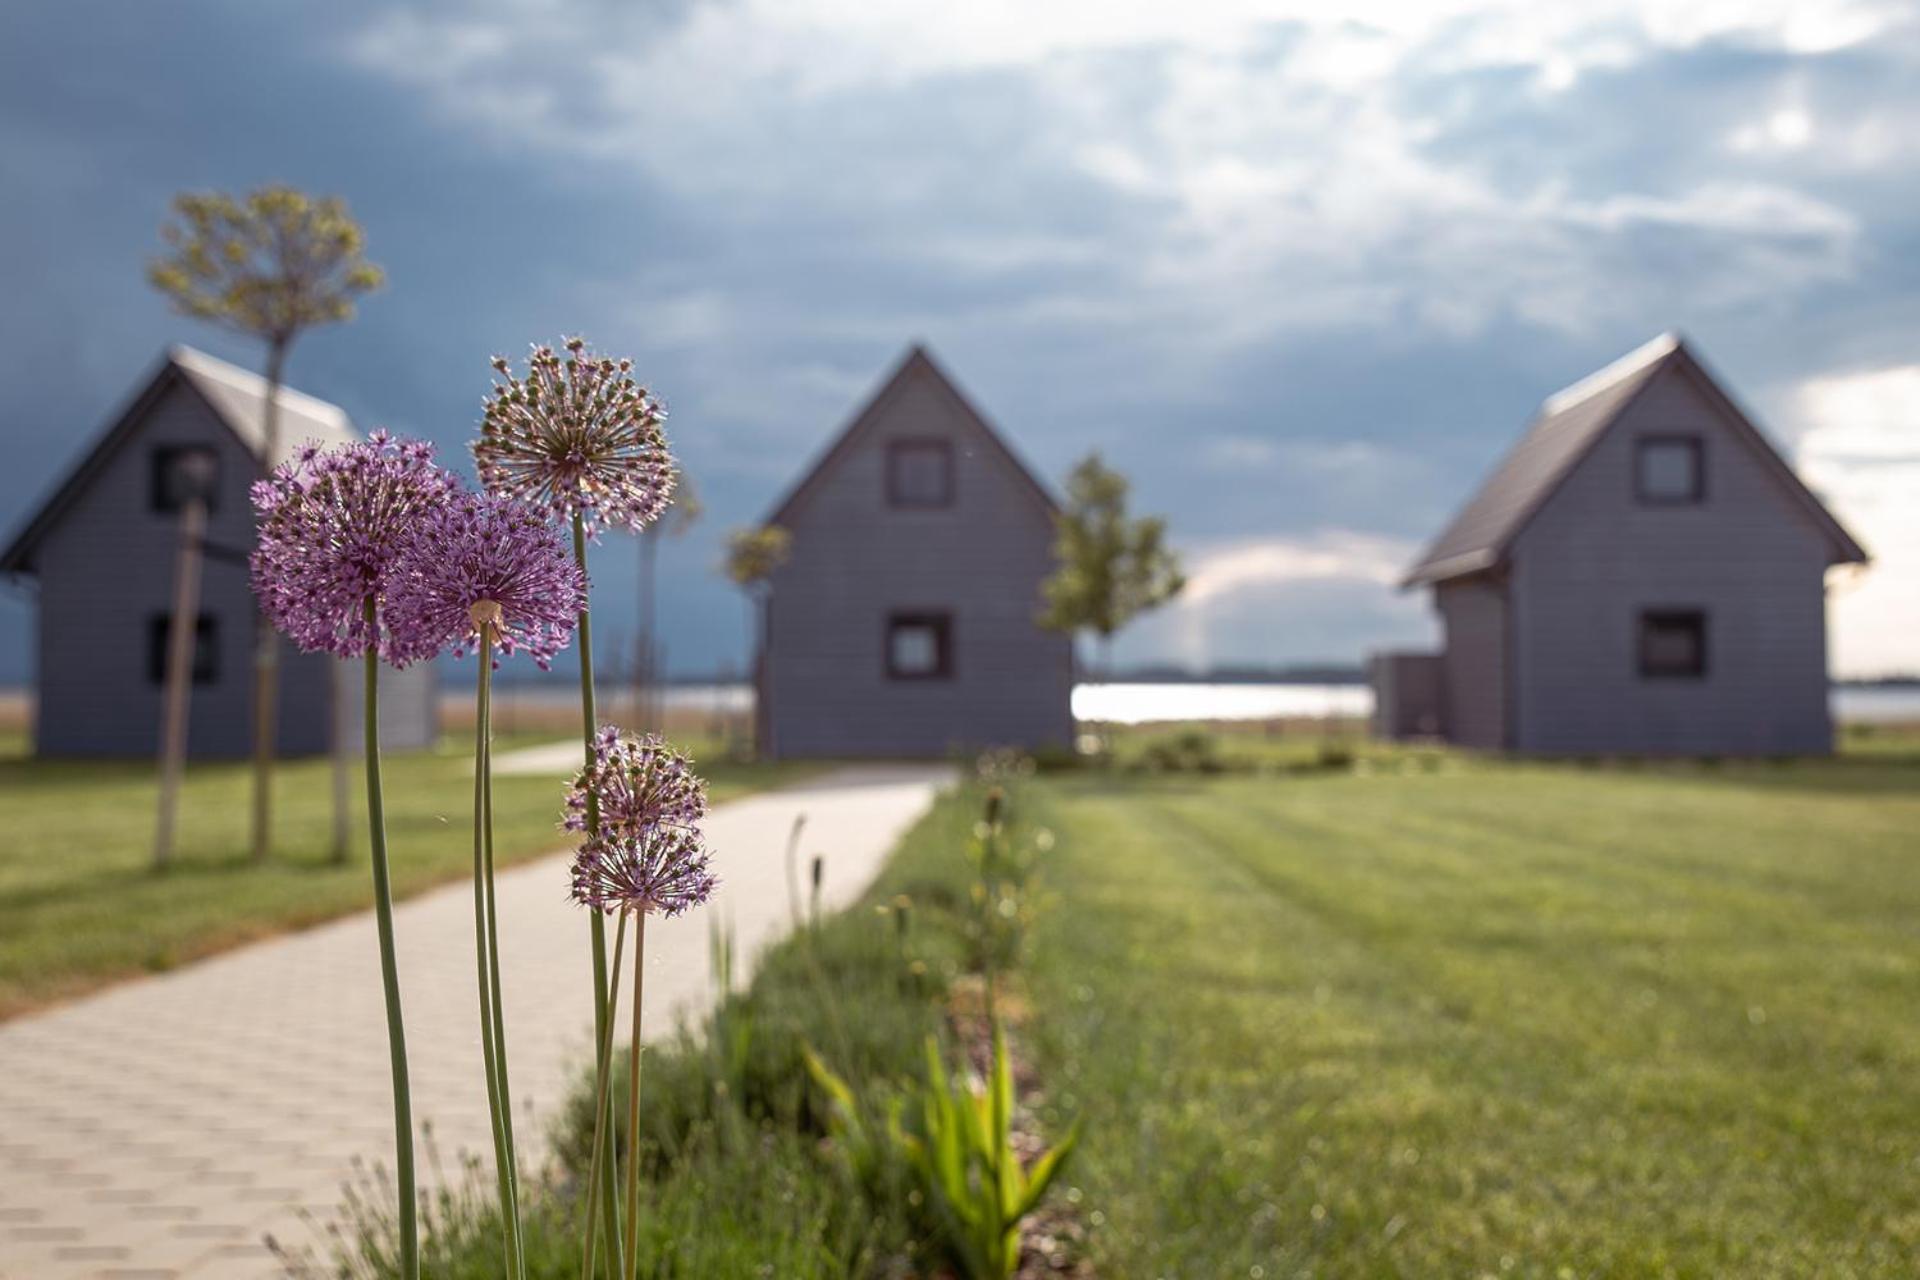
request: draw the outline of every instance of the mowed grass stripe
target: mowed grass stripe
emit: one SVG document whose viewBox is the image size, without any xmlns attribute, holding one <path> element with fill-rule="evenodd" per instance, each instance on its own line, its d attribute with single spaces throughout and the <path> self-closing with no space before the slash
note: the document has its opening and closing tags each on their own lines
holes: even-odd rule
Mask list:
<svg viewBox="0 0 1920 1280">
<path fill-rule="evenodd" d="M 1037 983 L 1057 1021 L 1047 1043 L 1063 1064 L 1081 1054 L 1077 1094 L 1133 1132 L 1087 1157 L 1088 1194 L 1109 1204 L 1115 1274 L 1229 1275 L 1253 1265 L 1349 1275 L 1498 1273 L 1555 1274 L 1906 1274 L 1916 1238 L 1913 939 L 1848 878 L 1862 864 L 1900 876 L 1879 901 L 1913 894 L 1914 869 L 1886 839 L 1899 792 L 1848 793 L 1880 806 L 1858 831 L 1823 826 L 1832 798 L 1799 786 L 1748 794 L 1724 784 L 1527 769 L 1427 777 L 1205 783 L 1135 789 L 1053 787 L 1064 900 L 1043 931 Z M 1794 846 L 1816 828 L 1836 850 L 1821 875 Z M 1861 993 L 1850 974 L 1877 975 Z"/>
</svg>

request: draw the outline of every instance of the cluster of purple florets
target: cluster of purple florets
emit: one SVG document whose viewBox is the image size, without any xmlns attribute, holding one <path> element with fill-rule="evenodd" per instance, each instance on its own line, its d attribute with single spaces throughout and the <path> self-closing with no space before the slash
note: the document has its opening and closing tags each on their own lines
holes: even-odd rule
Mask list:
<svg viewBox="0 0 1920 1280">
<path fill-rule="evenodd" d="M 532 349 L 525 378 L 514 377 L 504 356 L 492 362 L 500 379 L 484 407 L 480 439 L 472 446 L 478 472 L 485 488 L 539 506 L 564 521 L 578 516 L 589 533 L 609 524 L 638 531 L 662 515 L 673 495 L 677 475 L 664 432 L 665 408 L 632 376 L 632 361 L 594 356 L 579 337 L 564 340 L 565 356 L 544 345 Z"/>
<path fill-rule="evenodd" d="M 439 647 L 421 633 L 384 627 L 381 606 L 403 554 L 421 522 L 444 507 L 458 488 L 453 476 L 433 463 L 431 446 L 418 441 L 399 441 L 378 430 L 367 441 L 324 453 L 309 445 L 252 488 L 252 501 L 262 523 L 251 561 L 252 582 L 264 614 L 301 649 L 352 657 L 374 650 L 397 666 L 429 656 Z"/>
<path fill-rule="evenodd" d="M 706 784 L 693 771 L 692 762 L 653 734 L 639 739 L 623 737 L 611 726 L 603 726 L 594 739 L 594 762 L 582 771 L 568 791 L 566 829 L 591 833 L 575 857 L 572 892 L 576 900 L 599 911 L 675 915 L 706 900 L 717 884 L 698 825 L 707 812 Z"/>
<path fill-rule="evenodd" d="M 615 726 L 603 725 L 594 738 L 594 762 L 578 775 L 568 790 L 566 830 L 587 832 L 589 801 L 594 805 L 599 831 L 635 832 L 663 823 L 685 826 L 697 824 L 707 812 L 706 784 L 693 772 L 691 761 L 653 733 L 640 738 L 623 737 Z"/>
<path fill-rule="evenodd" d="M 605 913 L 655 914 L 672 917 L 705 902 L 718 884 L 701 834 L 694 828 L 660 825 L 637 835 L 604 834 L 588 838 L 577 852 L 573 866 L 572 895 L 577 902 Z"/>
<path fill-rule="evenodd" d="M 482 646 L 481 624 L 485 623 L 487 647 L 508 655 L 524 650 L 543 671 L 568 642 L 587 599 L 583 577 L 559 534 L 542 512 L 510 499 L 467 492 L 418 521 L 401 551 L 400 568 L 386 590 L 386 617 L 390 631 L 440 638 L 459 657 Z"/>
</svg>

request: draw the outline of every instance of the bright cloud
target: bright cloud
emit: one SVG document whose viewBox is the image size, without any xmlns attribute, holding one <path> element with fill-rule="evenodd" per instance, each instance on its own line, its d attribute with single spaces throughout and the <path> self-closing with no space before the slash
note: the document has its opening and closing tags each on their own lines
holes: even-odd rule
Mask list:
<svg viewBox="0 0 1920 1280">
<path fill-rule="evenodd" d="M 1866 546 L 1875 561 L 1863 571 L 1848 571 L 1834 584 L 1832 618 L 1835 669 L 1842 674 L 1909 673 L 1920 669 L 1920 364 L 1820 377 L 1803 384 L 1799 397 L 1801 415 L 1810 424 L 1798 443 L 1799 464 L 1808 481 L 1826 497 L 1840 518 Z"/>
</svg>

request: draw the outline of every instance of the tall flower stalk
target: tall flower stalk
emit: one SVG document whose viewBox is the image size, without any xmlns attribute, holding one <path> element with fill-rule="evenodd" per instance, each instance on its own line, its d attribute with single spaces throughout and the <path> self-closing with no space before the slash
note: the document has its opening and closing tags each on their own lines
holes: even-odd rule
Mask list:
<svg viewBox="0 0 1920 1280">
<path fill-rule="evenodd" d="M 395 1132 L 400 1267 L 403 1280 L 419 1280 L 416 1188 L 408 1065 L 398 974 L 378 735 L 378 668 L 382 658 L 400 666 L 436 652 L 438 645 L 416 627 L 394 625 L 382 612 L 401 554 L 418 521 L 443 506 L 453 487 L 451 477 L 432 463 L 429 445 L 399 442 L 378 431 L 366 442 L 323 454 L 309 446 L 252 488 L 252 499 L 262 524 L 251 560 L 252 583 L 264 615 L 304 651 L 363 658 L 366 789 L 376 918 L 390 1054 Z"/>
<path fill-rule="evenodd" d="M 498 377 L 482 413 L 481 436 L 472 446 L 480 479 L 489 492 L 537 505 L 570 526 L 575 564 L 584 580 L 587 573 L 587 544 L 604 524 L 640 531 L 664 513 L 674 491 L 675 470 L 663 428 L 665 409 L 632 375 L 632 361 L 594 356 L 578 337 L 563 341 L 564 357 L 547 345 L 533 347 L 524 377 L 515 376 L 504 356 L 491 361 Z M 584 599 L 577 616 L 584 762 L 591 769 L 597 723 L 589 602 Z M 596 1043 L 609 1040 L 613 1020 L 604 918 L 595 911 L 589 933 Z M 600 1195 L 589 1194 L 589 1223 L 596 1209 L 607 1216 L 610 1234 L 618 1231 L 613 1171 L 609 1164 L 593 1178 Z M 583 815 L 589 837 L 599 834 L 598 802 L 589 797 Z M 603 1073 L 595 1082 L 604 1121 L 611 1105 Z"/>
<path fill-rule="evenodd" d="M 595 824 L 575 857 L 572 896 L 599 916 L 618 916 L 611 1000 L 617 998 L 619 949 L 629 915 L 634 921 L 633 990 L 629 1046 L 629 1083 L 626 1114 L 625 1249 L 610 1228 L 609 1258 L 619 1257 L 623 1276 L 637 1277 L 639 1248 L 639 1125 L 642 1055 L 644 940 L 647 915 L 676 916 L 708 899 L 717 884 L 698 825 L 707 811 L 706 789 L 687 759 L 653 736 L 633 741 L 608 728 L 595 735 L 593 763 L 578 776 L 569 796 L 569 828 L 579 830 Z M 598 1042 L 596 1087 L 598 1102 L 589 1177 L 611 1178 L 614 1163 L 604 1155 L 610 1135 L 610 1063 L 613 1035 L 610 1019 Z M 589 1199 L 582 1277 L 591 1275 L 596 1253 L 596 1205 Z"/>
<path fill-rule="evenodd" d="M 400 568 L 388 590 L 390 627 L 479 657 L 476 684 L 474 838 L 474 902 L 480 1029 L 501 1208 L 506 1275 L 514 1280 L 526 1275 L 518 1193 L 518 1173 L 503 1006 L 494 857 L 491 758 L 491 673 L 498 654 L 526 651 L 543 670 L 568 640 L 585 596 L 584 581 L 544 512 L 508 499 L 465 494 L 419 521 L 403 549 Z"/>
</svg>

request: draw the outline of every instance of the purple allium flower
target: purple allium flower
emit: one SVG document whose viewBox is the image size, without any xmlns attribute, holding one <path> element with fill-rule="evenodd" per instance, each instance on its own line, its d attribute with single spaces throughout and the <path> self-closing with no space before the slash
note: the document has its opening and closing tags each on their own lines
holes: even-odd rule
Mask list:
<svg viewBox="0 0 1920 1280">
<path fill-rule="evenodd" d="M 653 734 L 640 739 L 623 738 L 614 726 L 604 725 L 595 736 L 593 764 L 582 770 L 568 790 L 565 829 L 583 832 L 587 829 L 586 813 L 589 793 L 596 799 L 601 832 L 635 834 L 660 825 L 694 827 L 707 812 L 706 783 L 693 772 L 692 762 Z"/>
<path fill-rule="evenodd" d="M 566 339 L 564 358 L 547 345 L 533 348 L 525 380 L 511 376 L 505 357 L 494 357 L 493 366 L 502 378 L 485 404 L 481 435 L 472 446 L 481 482 L 490 492 L 530 502 L 565 522 L 578 513 L 590 533 L 607 524 L 639 530 L 657 518 L 667 506 L 675 486 L 675 469 L 662 426 L 666 410 L 632 377 L 632 361 L 593 356 L 580 338 Z"/>
<path fill-rule="evenodd" d="M 389 631 L 423 647 L 422 657 L 450 643 L 457 657 L 479 647 L 479 625 L 489 623 L 493 648 L 506 655 L 524 649 L 543 670 L 569 640 L 586 599 L 583 578 L 566 545 L 543 511 L 510 499 L 465 492 L 418 520 L 401 549 L 399 564 L 387 587 L 386 619 Z"/>
<path fill-rule="evenodd" d="M 430 444 L 396 440 L 377 430 L 367 441 L 324 452 L 308 447 L 252 487 L 252 502 L 261 519 L 259 538 L 251 557 L 252 584 L 264 614 L 301 649 L 352 658 L 377 646 L 381 658 L 403 664 L 417 655 L 418 639 L 385 627 L 385 595 L 402 547 L 419 519 L 443 507 L 456 488 L 454 477 L 433 463 Z M 365 613 L 369 599 L 379 611 L 371 627 Z"/>
<path fill-rule="evenodd" d="M 577 851 L 572 872 L 572 897 L 581 904 L 608 914 L 627 912 L 675 916 L 706 901 L 717 884 L 701 834 L 693 827 L 662 823 L 638 832 L 606 832 L 590 839 Z"/>
</svg>

